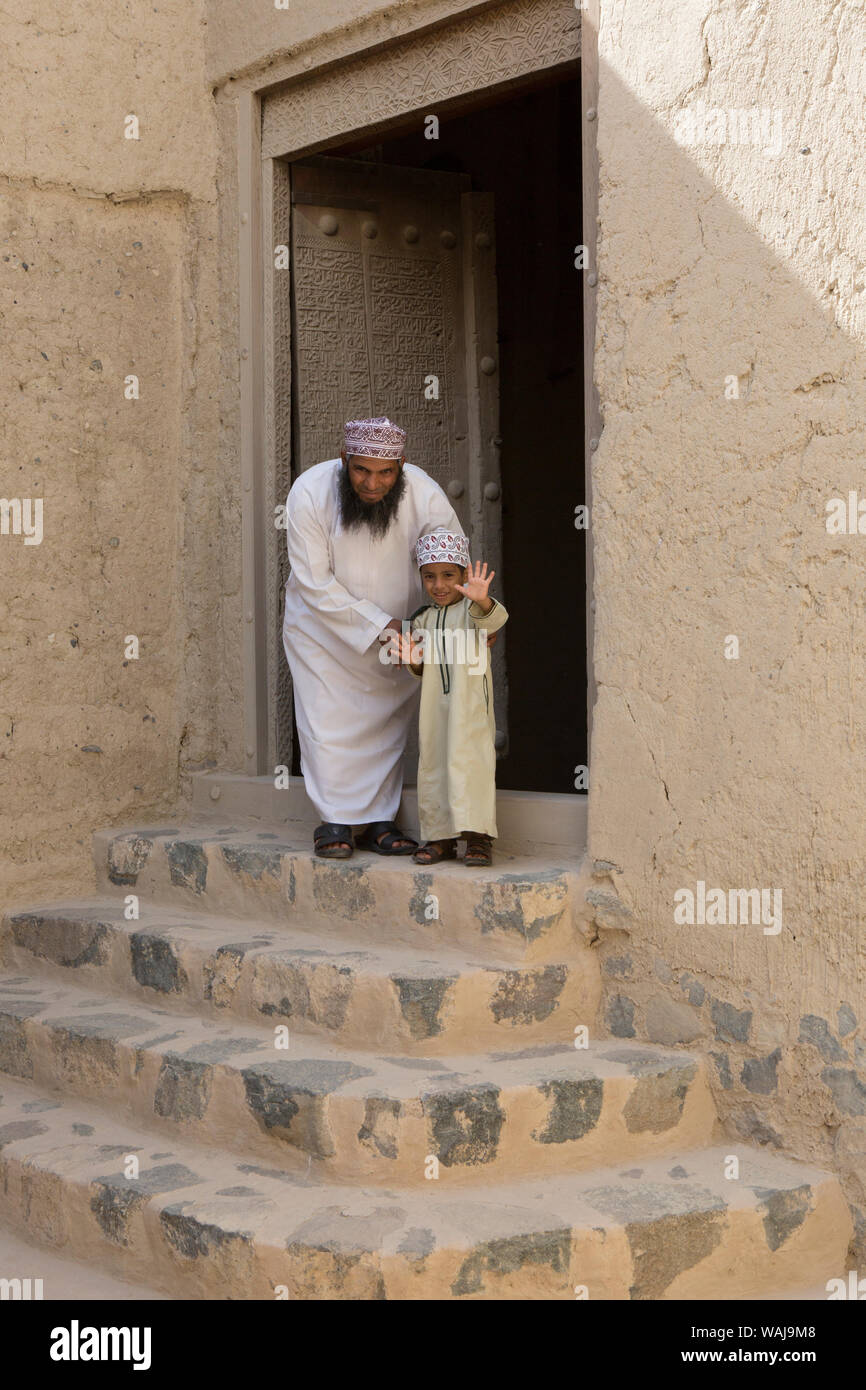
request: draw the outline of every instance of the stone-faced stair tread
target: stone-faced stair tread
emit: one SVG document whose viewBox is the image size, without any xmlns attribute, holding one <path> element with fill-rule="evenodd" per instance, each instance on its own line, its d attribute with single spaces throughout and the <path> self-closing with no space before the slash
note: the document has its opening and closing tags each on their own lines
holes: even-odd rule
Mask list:
<svg viewBox="0 0 866 1390">
<path fill-rule="evenodd" d="M 144 934 L 163 935 L 210 952 L 230 946 L 240 946 L 248 956 L 296 957 L 358 969 L 370 974 L 401 978 L 436 979 L 480 971 L 515 972 L 553 968 L 547 961 L 524 965 L 502 956 L 482 940 L 471 950 L 436 940 L 435 921 L 426 933 L 419 927 L 417 943 L 379 941 L 364 928 L 363 935 L 350 924 L 342 924 L 333 932 L 324 932 L 315 926 L 305 927 L 288 917 L 285 924 L 215 913 L 207 908 L 179 907 L 140 899 L 138 919 L 126 919 L 122 897 L 95 896 L 84 898 L 64 899 L 33 906 L 18 906 L 6 913 L 2 925 L 9 929 L 32 922 L 40 932 L 62 923 L 101 925 L 130 937 Z M 37 956 L 38 938 L 25 948 Z M 557 964 L 569 968 L 564 960 Z"/>
<path fill-rule="evenodd" d="M 698 1055 L 614 1039 L 601 1039 L 580 1050 L 569 1041 L 437 1058 L 386 1056 L 342 1046 L 289 1029 L 289 1048 L 275 1047 L 275 1028 L 254 1022 L 217 1020 L 155 1007 L 139 999 L 129 1000 L 42 975 L 0 974 L 0 1017 L 79 1037 L 109 1040 L 138 1054 L 178 1057 L 235 1071 L 277 1063 L 283 1073 L 297 1072 L 299 1087 L 311 1094 L 376 1095 L 408 1100 L 427 1092 L 473 1087 L 512 1089 L 560 1081 L 621 1079 L 634 1081 L 664 1074 L 703 1071 L 703 1062 Z"/>
<path fill-rule="evenodd" d="M 584 970 L 598 983 L 598 957 L 588 949 L 589 926 L 584 896 L 590 881 L 586 855 L 546 857 L 502 852 L 489 869 L 474 869 L 458 862 L 431 866 L 416 865 L 410 856 L 386 856 L 364 851 L 347 860 L 317 858 L 310 846 L 274 830 L 240 824 L 234 828 L 198 823 L 183 827 L 113 828 L 93 834 L 93 855 L 101 891 L 197 906 L 216 906 L 219 911 L 283 924 L 292 916 L 305 927 L 315 922 L 326 932 L 347 922 L 368 939 L 416 942 L 421 930 L 428 940 L 462 942 L 472 949 L 480 938 L 514 959 L 552 959 L 563 954 L 584 955 Z"/>
<path fill-rule="evenodd" d="M 582 948 L 598 970 L 597 960 L 588 948 L 581 893 L 589 885 L 586 856 L 552 858 L 503 852 L 489 869 L 468 868 L 460 861 L 429 867 L 416 865 L 410 856 L 380 856 L 364 850 L 346 862 L 316 857 L 311 846 L 257 826 L 193 825 L 169 833 L 167 827 L 100 830 L 92 837 L 97 876 L 103 892 L 138 895 L 156 901 L 213 906 L 236 915 L 283 922 L 293 916 L 305 926 L 315 921 L 327 932 L 344 922 L 378 938 L 417 941 L 420 927 L 436 940 L 475 944 L 481 937 L 513 956 L 551 957 L 556 951 L 578 952 Z"/>
<path fill-rule="evenodd" d="M 461 1213 L 478 1213 L 484 1225 L 502 1215 L 512 1230 L 518 1230 L 525 1215 L 539 1215 L 525 1203 L 541 1200 L 556 1201 L 556 1217 L 569 1225 L 576 1215 L 596 1221 L 599 1215 L 640 1222 L 697 1209 L 759 1206 L 764 1190 L 790 1192 L 835 1178 L 823 1169 L 731 1140 L 706 1148 L 573 1174 L 491 1183 L 482 1191 L 464 1188 L 451 1192 L 442 1177 L 418 1189 L 365 1189 L 246 1163 L 231 1153 L 182 1139 L 166 1147 L 164 1135 L 134 1123 L 109 1117 L 89 1101 L 58 1097 L 18 1080 L 0 1076 L 0 1156 L 14 1155 L 37 1167 L 54 1162 L 57 1173 L 82 1175 L 90 1167 L 103 1172 L 119 1154 L 139 1154 L 140 1172 L 146 1176 L 148 1162 L 171 1162 L 192 1180 L 172 1190 L 192 1191 L 206 1183 L 222 1186 L 228 1176 L 243 1175 L 262 1184 L 262 1192 L 275 1204 L 305 1216 L 317 1197 L 331 1205 L 379 1205 L 386 1196 L 412 1205 L 416 1211 L 440 1211 L 445 1222 L 451 1220 L 451 1204 Z M 732 1182 L 724 1177 L 732 1153 L 740 1160 L 740 1179 Z M 453 1234 L 466 1236 L 475 1224 L 457 1216 Z M 640 1192 L 651 1185 L 654 1193 L 642 1201 Z"/>
<path fill-rule="evenodd" d="M 0 1076 L 0 1217 L 14 1228 L 23 1222 L 15 1201 L 15 1170 L 26 1170 L 29 1188 L 44 1174 L 76 1226 L 77 1239 L 88 1236 L 88 1258 L 97 1259 L 103 1246 L 115 1257 L 124 1241 L 123 1222 L 145 1207 L 161 1214 L 162 1229 L 178 1254 L 209 1260 L 233 1239 L 249 1247 L 345 1257 L 371 1252 L 415 1262 L 446 1247 L 460 1253 L 477 1252 L 482 1270 L 519 1268 L 523 1250 L 535 1279 L 537 1262 L 560 1249 L 565 1268 L 563 1297 L 574 1297 L 567 1281 L 580 1277 L 580 1268 L 568 1269 L 567 1238 L 582 1234 L 612 1242 L 613 1280 L 624 1290 L 600 1296 L 627 1297 L 628 1274 L 621 1269 L 631 1247 L 637 1268 L 646 1236 L 656 1234 L 641 1296 L 660 1296 L 688 1266 L 681 1253 L 691 1233 L 709 1262 L 721 1253 L 728 1298 L 749 1297 L 757 1287 L 801 1287 L 805 1259 L 815 1282 L 841 1268 L 850 1232 L 850 1216 L 835 1177 L 817 1168 L 732 1141 L 719 1146 L 569 1175 L 492 1184 L 482 1191 L 450 1190 L 446 1176 L 409 1190 L 341 1186 L 244 1162 L 214 1148 L 171 1142 L 139 1125 L 108 1118 L 89 1102 L 59 1098 Z M 723 1249 L 744 1213 L 753 1217 L 748 1254 L 766 1259 L 766 1271 L 743 1261 L 735 1239 L 728 1259 Z M 62 1243 L 63 1220 L 51 1222 L 42 1212 L 34 1235 Z M 464 1284 L 450 1293 L 478 1292 L 479 1270 L 460 1266 Z M 126 1179 L 122 1166 L 128 1154 L 139 1156 L 139 1179 Z M 724 1175 L 732 1152 L 740 1158 L 740 1180 L 730 1181 Z M 269 1297 L 260 1276 L 251 1297 Z M 128 1254 L 141 1256 L 140 1242 L 132 1241 Z M 166 1281 L 162 1266 L 155 1274 L 154 1287 Z M 762 1229 L 762 1244 L 755 1246 L 756 1219 Z M 668 1252 L 669 1269 L 658 1269 L 663 1252 Z M 154 1258 L 153 1233 L 144 1258 Z M 767 1285 L 781 1271 L 783 1283 Z"/>
<path fill-rule="evenodd" d="M 198 906 L 156 905 L 142 898 L 138 919 L 127 920 L 121 899 L 103 896 L 44 904 L 8 913 L 0 931 L 0 960 L 6 968 L 76 979 L 111 993 L 214 1016 L 290 1022 L 295 1029 L 365 1049 L 436 1055 L 568 1038 L 576 1025 L 595 1018 L 600 990 L 597 959 L 589 952 L 562 951 L 554 960 L 508 960 L 485 938 L 459 945 L 440 940 L 436 928 L 413 927 L 414 941 L 381 943 L 364 928 L 340 924 L 328 933 L 290 916 L 288 923 L 214 914 Z"/>
<path fill-rule="evenodd" d="M 424 866 L 416 864 L 410 855 L 380 855 L 358 848 L 349 860 L 331 861 L 315 856 L 311 837 L 283 828 L 264 828 L 261 821 L 247 821 L 241 818 L 226 824 L 218 820 L 197 820 L 167 828 L 163 825 L 107 828 L 96 831 L 95 843 L 99 852 L 114 840 L 137 836 L 144 839 L 193 845 L 211 845 L 242 846 L 258 850 L 265 856 L 271 851 L 313 858 L 318 864 L 357 865 L 369 870 L 392 871 L 409 875 L 427 871 Z M 546 851 L 531 852 L 497 847 L 494 843 L 493 864 L 488 868 L 468 868 L 459 861 L 444 862 L 434 867 L 436 876 L 447 875 L 466 881 L 490 882 L 503 874 L 534 877 L 540 872 L 555 870 L 564 873 L 577 873 L 585 858 L 584 850 L 576 846 L 574 853 Z"/>
<path fill-rule="evenodd" d="M 614 1154 L 630 1156 L 697 1147 L 710 1141 L 716 1119 L 703 1062 L 688 1055 L 611 1040 L 578 1051 L 571 1040 L 437 1058 L 366 1051 L 260 1023 L 207 1018 L 125 1000 L 43 974 L 0 976 L 0 1073 L 28 1079 L 57 1091 L 85 1095 L 149 1122 L 283 1165 L 315 1162 L 322 1172 L 348 1182 L 423 1183 L 429 1155 L 470 1183 L 508 1176 L 586 1168 Z"/>
<path fill-rule="evenodd" d="M 24 1240 L 19 1232 L 13 1233 L 0 1219 L 0 1271 L 7 1278 L 13 1270 L 23 1272 L 13 1277 L 37 1279 L 41 1282 L 40 1296 L 44 1301 L 107 1302 L 167 1301 L 172 1295 L 151 1288 L 139 1282 L 129 1282 L 118 1272 L 110 1274 L 75 1258 L 74 1252 L 65 1249 L 60 1253 L 30 1239 Z"/>
</svg>

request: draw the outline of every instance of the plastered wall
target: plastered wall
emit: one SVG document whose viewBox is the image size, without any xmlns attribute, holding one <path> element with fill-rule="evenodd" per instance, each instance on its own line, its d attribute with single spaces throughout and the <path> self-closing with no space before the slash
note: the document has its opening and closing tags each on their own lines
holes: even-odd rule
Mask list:
<svg viewBox="0 0 866 1390">
<path fill-rule="evenodd" d="M 238 529 L 221 478 L 220 394 L 216 122 L 213 95 L 205 80 L 202 7 L 174 4 L 123 9 L 76 2 L 59 9 L 39 1 L 4 19 L 4 139 L 0 164 L 0 226 L 5 368 L 0 379 L 4 441 L 1 496 L 42 510 L 41 539 L 15 533 L 15 509 L 0 543 L 0 900 L 4 903 L 79 891 L 90 884 L 90 832 L 99 825 L 154 817 L 175 804 L 183 771 L 222 759 L 238 739 L 237 672 L 226 658 L 222 605 L 239 586 L 239 559 L 224 544 Z M 139 139 L 123 138 L 131 115 L 139 121 Z M 138 638 L 139 659 L 128 658 L 128 637 Z"/>
<path fill-rule="evenodd" d="M 6 318 L 0 400 L 5 429 L 1 498 L 42 504 L 42 541 L 24 546 L 24 535 L 0 535 L 0 906 L 84 891 L 91 885 L 90 833 L 100 825 L 149 821 L 174 812 L 196 769 L 244 767 L 242 646 L 237 91 L 265 84 L 274 64 L 287 61 L 299 70 L 391 39 L 420 22 L 434 24 L 484 6 L 479 0 L 420 0 L 399 6 L 338 0 L 314 7 L 175 2 L 119 9 L 76 0 L 62 9 L 36 0 L 24 12 L 7 16 L 2 58 L 3 142 L 0 151 L 0 281 Z M 124 665 L 127 635 L 139 637 L 139 658 Z M 138 400 L 125 398 L 129 375 L 138 376 Z M 129 116 L 138 118 L 138 139 L 125 139 Z"/>
<path fill-rule="evenodd" d="M 841 1173 L 856 1213 L 860 1256 L 866 1256 L 866 951 L 861 903 L 864 861 L 864 535 L 828 533 L 826 503 L 864 485 L 864 191 L 866 164 L 862 141 L 866 21 L 860 5 L 773 0 L 773 4 L 603 0 L 599 37 L 599 274 L 596 372 L 605 424 L 594 466 L 595 669 L 598 686 L 591 761 L 590 834 L 601 906 L 597 918 L 608 986 L 604 1021 L 615 1034 L 702 1047 L 714 1057 L 716 1099 L 734 1134 L 821 1161 Z M 781 890 L 781 925 L 675 921 L 678 890 L 697 892 L 714 888 Z"/>
</svg>

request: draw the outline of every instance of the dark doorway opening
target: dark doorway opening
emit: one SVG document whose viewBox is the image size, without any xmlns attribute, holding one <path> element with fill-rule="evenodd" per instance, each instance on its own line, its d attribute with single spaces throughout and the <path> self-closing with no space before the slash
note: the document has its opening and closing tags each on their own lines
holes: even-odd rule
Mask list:
<svg viewBox="0 0 866 1390">
<path fill-rule="evenodd" d="M 580 90 L 577 76 L 567 80 L 536 86 L 440 119 L 438 139 L 425 139 L 423 120 L 416 118 L 411 131 L 370 146 L 355 144 L 327 151 L 330 155 L 468 175 L 474 191 L 492 193 L 495 199 L 502 491 L 503 567 L 493 584 L 509 610 L 506 646 L 509 690 L 508 747 L 497 763 L 498 787 L 537 792 L 574 792 L 574 767 L 587 762 L 586 531 L 575 528 L 575 508 L 584 502 L 582 276 L 575 266 L 575 245 L 581 241 Z"/>
</svg>

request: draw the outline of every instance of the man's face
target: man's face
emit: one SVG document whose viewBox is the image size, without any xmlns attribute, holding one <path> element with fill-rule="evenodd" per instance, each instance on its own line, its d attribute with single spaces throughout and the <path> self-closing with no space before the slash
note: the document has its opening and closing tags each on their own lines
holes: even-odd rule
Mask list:
<svg viewBox="0 0 866 1390">
<path fill-rule="evenodd" d="M 343 449 L 340 456 L 343 462 L 339 482 L 340 509 L 343 526 L 351 532 L 365 526 L 376 539 L 382 539 L 387 533 L 398 512 L 406 484 L 406 476 L 402 467 L 404 460 L 383 460 L 360 455 L 352 455 L 347 459 Z"/>
<path fill-rule="evenodd" d="M 355 494 L 364 502 L 371 504 L 380 501 L 392 489 L 400 474 L 403 460 L 383 460 L 361 455 L 352 455 L 347 458 L 344 449 L 340 454 L 347 467 L 348 476 Z"/>
</svg>

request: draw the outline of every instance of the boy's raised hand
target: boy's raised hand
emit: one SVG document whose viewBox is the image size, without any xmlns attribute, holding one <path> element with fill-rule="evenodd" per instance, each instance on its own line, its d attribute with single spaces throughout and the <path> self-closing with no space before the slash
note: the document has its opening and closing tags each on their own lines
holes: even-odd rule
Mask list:
<svg viewBox="0 0 866 1390">
<path fill-rule="evenodd" d="M 467 568 L 467 579 L 464 585 L 455 585 L 456 589 L 474 602 L 483 604 L 487 601 L 489 585 L 495 575 L 495 571 L 487 572 L 487 563 L 476 561 L 474 568 L 471 563 Z"/>
</svg>

